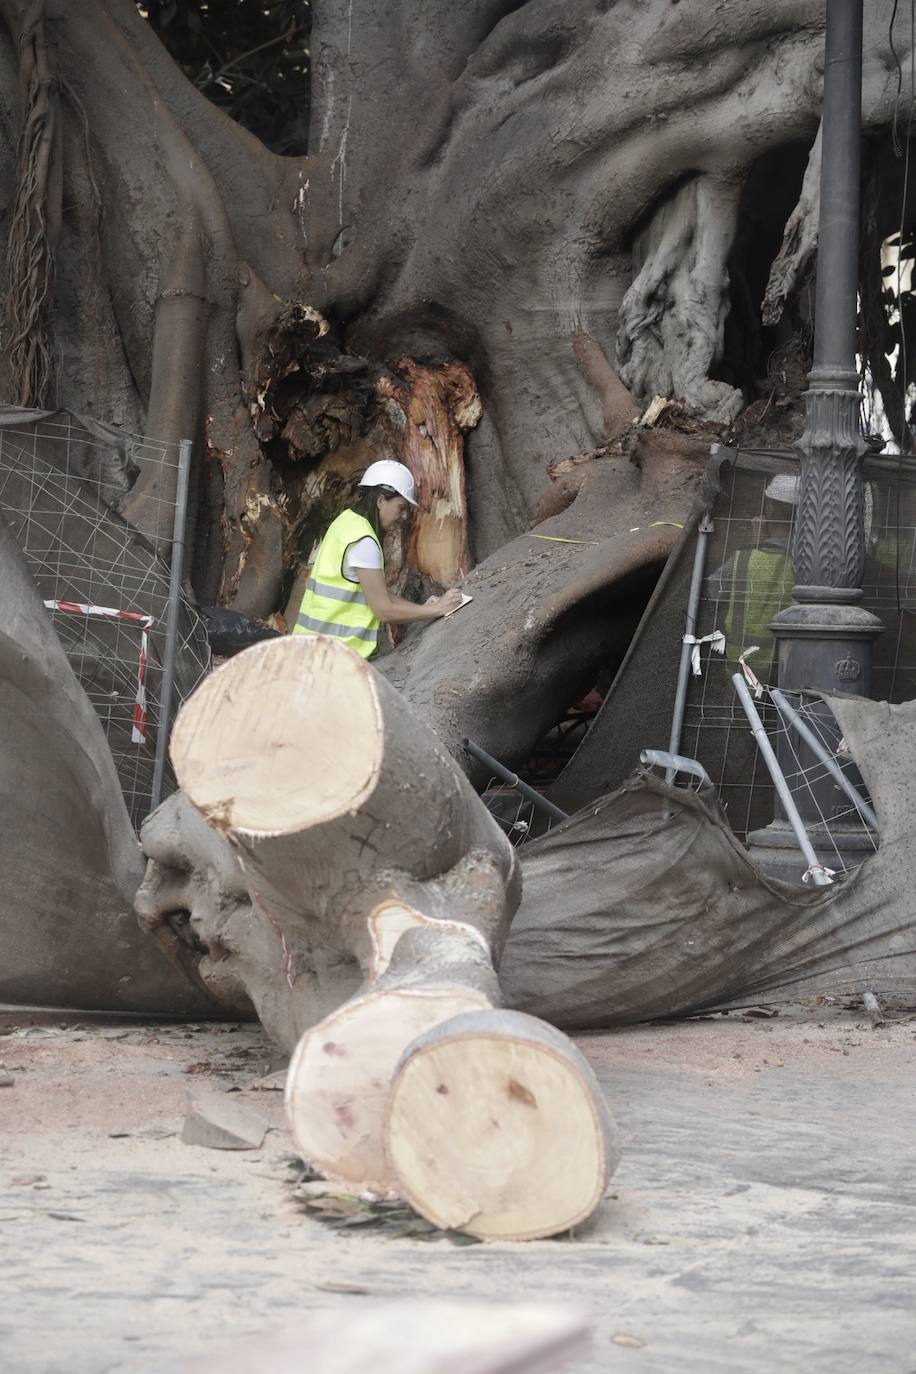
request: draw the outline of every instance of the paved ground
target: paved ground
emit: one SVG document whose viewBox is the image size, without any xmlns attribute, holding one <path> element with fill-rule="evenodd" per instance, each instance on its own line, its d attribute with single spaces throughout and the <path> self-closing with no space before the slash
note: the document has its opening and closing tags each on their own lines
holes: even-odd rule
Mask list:
<svg viewBox="0 0 916 1374">
<path fill-rule="evenodd" d="M 454 1245 L 332 1230 L 302 1212 L 292 1195 L 297 1173 L 282 1124 L 281 1093 L 250 1086 L 277 1065 L 267 1041 L 252 1028 L 141 1026 L 0 1014 L 0 1095 L 0 1207 L 5 1261 L 0 1267 L 0 1368 L 8 1374 L 176 1374 L 184 1363 L 239 1337 L 275 1330 L 310 1310 L 339 1309 L 341 1322 L 370 1299 L 421 1296 L 575 1302 L 593 1312 L 596 1333 L 591 1353 L 568 1366 L 570 1374 L 625 1370 L 641 1374 L 863 1374 L 916 1374 L 916 1020 L 873 1028 L 855 1013 L 818 1005 L 770 1019 L 718 1018 L 582 1038 L 579 1042 L 601 1079 L 624 1133 L 626 1153 L 602 1209 L 576 1239 L 520 1245 Z M 202 1084 L 229 1090 L 277 1123 L 258 1151 L 230 1153 L 185 1146 L 178 1137 L 188 1092 Z"/>
</svg>

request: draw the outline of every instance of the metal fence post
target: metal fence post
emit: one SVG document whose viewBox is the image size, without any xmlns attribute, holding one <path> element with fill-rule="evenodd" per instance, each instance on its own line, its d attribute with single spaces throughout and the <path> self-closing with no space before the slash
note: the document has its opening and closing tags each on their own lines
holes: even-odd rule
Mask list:
<svg viewBox="0 0 916 1374">
<path fill-rule="evenodd" d="M 192 440 L 186 439 L 179 442 L 178 475 L 172 539 L 169 595 L 164 650 L 162 681 L 159 708 L 151 802 L 151 811 L 161 803 L 167 746 L 170 732 L 182 576 Z"/>
</svg>

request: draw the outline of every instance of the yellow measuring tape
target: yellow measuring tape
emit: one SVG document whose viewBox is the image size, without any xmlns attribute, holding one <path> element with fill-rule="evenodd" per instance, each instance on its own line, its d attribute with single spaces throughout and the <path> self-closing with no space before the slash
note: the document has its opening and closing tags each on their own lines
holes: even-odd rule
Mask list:
<svg viewBox="0 0 916 1374">
<path fill-rule="evenodd" d="M 532 534 L 530 537 L 551 542 L 555 542 L 569 544 L 596 545 L 602 541 L 596 540 L 587 540 L 539 534 Z"/>
<path fill-rule="evenodd" d="M 552 542 L 583 545 L 598 545 L 602 540 L 590 540 L 540 534 L 530 534 L 531 538 Z M 671 526 L 681 529 L 685 528 L 682 523 L 658 519 L 645 528 L 652 528 L 662 526 Z M 644 527 L 634 527 L 627 532 L 635 532 Z"/>
</svg>

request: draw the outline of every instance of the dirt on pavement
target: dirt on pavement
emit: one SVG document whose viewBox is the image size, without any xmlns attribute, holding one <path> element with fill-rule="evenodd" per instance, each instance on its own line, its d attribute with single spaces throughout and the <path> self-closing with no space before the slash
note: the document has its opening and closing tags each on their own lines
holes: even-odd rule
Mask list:
<svg viewBox="0 0 916 1374">
<path fill-rule="evenodd" d="M 916 1373 L 916 1019 L 874 1026 L 861 1010 L 814 1003 L 775 1016 L 744 1013 L 579 1037 L 623 1131 L 625 1154 L 599 1213 L 574 1236 L 536 1243 L 455 1245 L 444 1239 L 399 1238 L 362 1227 L 334 1230 L 305 1212 L 293 1193 L 302 1172 L 283 1121 L 281 1058 L 256 1026 L 170 1025 L 48 1013 L 0 1012 L 0 1204 L 5 1262 L 0 1269 L 0 1368 L 11 1374 L 176 1374 L 191 1361 L 241 1339 L 281 1330 L 312 1311 L 338 1309 L 342 1323 L 365 1301 L 423 1297 L 571 1303 L 591 1312 L 595 1333 L 589 1353 L 567 1365 L 570 1374 L 628 1369 L 645 1374 L 723 1374 Z M 179 1137 L 188 1100 L 198 1089 L 227 1093 L 263 1116 L 271 1127 L 259 1149 L 224 1151 L 186 1145 Z"/>
</svg>

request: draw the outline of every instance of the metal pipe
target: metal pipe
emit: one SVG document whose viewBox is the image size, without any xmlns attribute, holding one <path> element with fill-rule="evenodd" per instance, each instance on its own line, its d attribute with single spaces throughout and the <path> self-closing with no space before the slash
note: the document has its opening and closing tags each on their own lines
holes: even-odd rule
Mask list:
<svg viewBox="0 0 916 1374">
<path fill-rule="evenodd" d="M 711 779 L 703 766 L 696 760 L 666 751 L 651 749 L 643 749 L 640 753 L 640 762 L 666 768 L 666 783 L 678 772 L 684 772 L 699 779 L 702 784 L 712 787 Z"/>
<path fill-rule="evenodd" d="M 817 736 L 795 710 L 781 691 L 775 688 L 770 688 L 770 696 L 788 728 L 793 728 L 857 809 L 866 825 L 877 832 L 879 828 L 876 814 L 868 803 L 864 800 Z"/>
<path fill-rule="evenodd" d="M 182 577 L 192 440 L 182 440 L 179 444 L 177 487 L 173 526 L 169 594 L 164 649 L 162 683 L 160 698 L 151 802 L 151 810 L 156 810 L 162 799 L 166 753 L 170 729 Z"/>
<path fill-rule="evenodd" d="M 707 509 L 698 527 L 694 560 L 688 597 L 684 637 L 695 635 L 708 538 L 714 527 Z M 679 755 L 688 690 L 692 644 L 682 642 L 668 751 L 672 755 Z M 674 779 L 674 770 L 669 768 L 666 772 L 666 783 L 671 784 Z"/>
<path fill-rule="evenodd" d="M 537 808 L 557 821 L 565 821 L 569 815 L 521 780 L 502 764 L 469 738 L 463 738 L 462 744 L 466 751 L 479 761 L 484 764 L 501 780 L 516 790 Z"/>
<path fill-rule="evenodd" d="M 731 677 L 733 684 L 788 819 L 807 864 L 807 872 L 811 873 L 815 885 L 821 886 L 830 884 L 832 880 L 825 871 L 812 846 L 791 792 L 787 784 L 746 683 L 742 675 L 738 672 Z"/>
<path fill-rule="evenodd" d="M 822 150 L 813 370 L 846 371 L 851 373 L 853 387 L 857 380 L 855 370 L 859 223 L 863 0 L 827 0 L 823 106 L 821 132 Z"/>
</svg>

